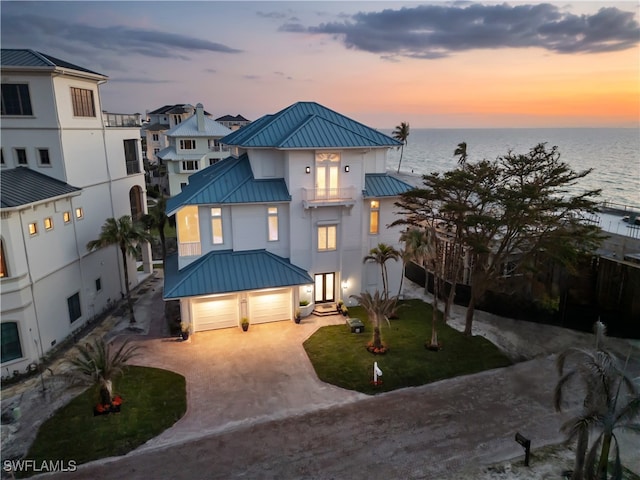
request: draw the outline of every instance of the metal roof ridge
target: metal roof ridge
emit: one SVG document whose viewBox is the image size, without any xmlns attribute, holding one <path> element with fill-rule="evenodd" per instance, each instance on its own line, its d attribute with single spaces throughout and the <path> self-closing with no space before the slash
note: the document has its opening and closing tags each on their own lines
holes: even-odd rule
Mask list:
<svg viewBox="0 0 640 480">
<path fill-rule="evenodd" d="M 40 59 L 49 65 L 53 67 L 57 67 L 57 65 L 53 62 L 47 58 L 41 53 L 37 51 L 30 49 L 26 50 L 32 53 Z"/>
<path fill-rule="evenodd" d="M 242 187 L 248 183 L 255 180 L 251 167 L 249 163 L 249 174 L 243 181 L 239 183 L 233 188 L 222 198 L 220 203 L 224 203 L 230 196 L 234 194 Z M 229 172 L 229 168 L 227 170 L 220 174 L 219 177 Z M 247 157 L 246 154 L 242 156 L 246 158 L 246 162 L 249 162 L 248 155 Z M 241 156 L 237 159 L 240 160 Z M 245 161 L 245 159 L 242 160 Z"/>
<path fill-rule="evenodd" d="M 290 133 L 285 137 L 277 142 L 277 147 L 282 147 L 283 144 L 287 141 L 295 134 L 299 131 L 315 118 L 319 116 L 313 112 L 312 114 L 308 114 L 306 119 L 297 127 Z"/>
<path fill-rule="evenodd" d="M 224 250 L 218 250 L 210 251 L 190 263 L 182 269 L 177 269 L 181 274 L 179 280 L 173 287 L 169 292 L 164 292 L 162 297 L 171 298 L 170 295 L 166 295 L 166 293 L 172 293 L 178 289 L 183 283 L 190 279 L 190 277 L 198 271 L 199 266 L 209 260 L 209 258 L 215 254 L 223 252 L 226 253 L 231 252 L 232 254 L 234 250 L 226 249 Z"/>
</svg>

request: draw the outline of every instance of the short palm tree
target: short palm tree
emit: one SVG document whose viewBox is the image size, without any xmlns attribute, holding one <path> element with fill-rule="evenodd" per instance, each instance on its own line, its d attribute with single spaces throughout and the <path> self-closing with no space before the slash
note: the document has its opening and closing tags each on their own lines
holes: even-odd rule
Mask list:
<svg viewBox="0 0 640 480">
<path fill-rule="evenodd" d="M 148 214 L 143 215 L 141 220 L 145 227 L 149 229 L 154 228 L 158 230 L 161 246 L 163 268 L 166 257 L 166 248 L 165 227 L 168 221 L 168 218 L 166 214 L 166 199 L 162 194 L 155 205 L 150 208 Z"/>
<path fill-rule="evenodd" d="M 389 323 L 388 317 L 394 312 L 396 307 L 397 297 L 387 298 L 376 291 L 373 296 L 368 292 L 363 292 L 359 295 L 351 295 L 365 310 L 374 327 L 373 334 L 373 341 L 372 346 L 375 348 L 382 348 L 381 329 L 381 323 L 383 319 Z"/>
<path fill-rule="evenodd" d="M 98 386 L 101 404 L 110 404 L 113 397 L 113 381 L 116 376 L 123 373 L 123 369 L 129 361 L 140 353 L 138 345 L 130 345 L 130 339 L 125 340 L 120 347 L 114 350 L 102 337 L 94 339 L 93 344 L 77 345 L 78 355 L 67 362 L 72 366 L 68 377 L 80 383 Z"/>
<path fill-rule="evenodd" d="M 379 243 L 377 247 L 372 248 L 367 256 L 364 257 L 363 262 L 364 263 L 372 262 L 380 265 L 382 277 L 384 298 L 387 299 L 389 294 L 388 289 L 388 275 L 386 267 L 386 262 L 390 260 L 398 260 L 400 256 L 400 252 L 393 247 L 383 243 Z"/>
<path fill-rule="evenodd" d="M 403 122 L 399 125 L 398 125 L 392 133 L 393 138 L 401 142 L 402 142 L 401 153 L 397 173 L 399 173 L 401 165 L 404 147 L 407 143 L 408 137 L 410 133 L 410 128 L 409 123 Z"/>
<path fill-rule="evenodd" d="M 108 218 L 103 225 L 99 238 L 91 241 L 87 245 L 87 249 L 91 251 L 111 245 L 117 245 L 121 252 L 124 272 L 124 279 L 130 319 L 131 325 L 136 322 L 134 314 L 133 306 L 130 295 L 128 270 L 127 265 L 127 255 L 136 256 L 137 252 L 136 248 L 139 242 L 149 242 L 151 238 L 150 234 L 143 230 L 137 223 L 133 222 L 130 216 L 126 215 L 118 219 L 112 218 Z"/>
<path fill-rule="evenodd" d="M 467 144 L 466 142 L 462 142 L 460 143 L 459 143 L 454 151 L 454 156 L 458 156 L 459 157 L 458 162 L 461 167 L 464 168 L 468 156 L 467 151 Z"/>
</svg>

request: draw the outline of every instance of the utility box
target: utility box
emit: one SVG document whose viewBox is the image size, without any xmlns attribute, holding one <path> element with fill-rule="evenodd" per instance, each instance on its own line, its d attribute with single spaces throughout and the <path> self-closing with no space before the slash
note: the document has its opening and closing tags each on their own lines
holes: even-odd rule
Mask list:
<svg viewBox="0 0 640 480">
<path fill-rule="evenodd" d="M 362 333 L 364 330 L 364 325 L 362 321 L 360 319 L 356 318 L 347 318 L 346 321 L 347 324 L 350 329 L 351 333 Z"/>
</svg>

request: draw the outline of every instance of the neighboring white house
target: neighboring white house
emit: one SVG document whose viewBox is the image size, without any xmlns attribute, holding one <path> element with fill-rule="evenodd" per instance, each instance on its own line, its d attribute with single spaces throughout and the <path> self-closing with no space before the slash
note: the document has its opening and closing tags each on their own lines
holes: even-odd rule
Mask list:
<svg viewBox="0 0 640 480">
<path fill-rule="evenodd" d="M 146 211 L 146 195 L 138 126 L 116 126 L 130 123 L 131 115 L 121 119 L 102 111 L 99 86 L 108 80 L 106 76 L 35 51 L 2 49 L 1 64 L 1 189 L 0 276 L 2 336 L 2 376 L 24 371 L 31 363 L 36 362 L 50 349 L 122 297 L 124 290 L 124 273 L 119 250 L 115 246 L 88 253 L 86 247 L 88 242 L 98 238 L 106 218 L 127 215 L 137 217 Z M 136 263 L 132 258 L 127 265 L 131 287 L 137 285 Z M 151 271 L 150 248 L 145 244 L 142 249 L 146 273 Z"/>
<path fill-rule="evenodd" d="M 220 139 L 232 131 L 206 116 L 202 104 L 198 104 L 193 115 L 165 132 L 169 145 L 155 155 L 166 165 L 168 181 L 169 195 L 173 196 L 179 193 L 188 182 L 189 176 L 194 173 L 216 163 L 229 155 L 229 149 L 220 144 Z"/>
<path fill-rule="evenodd" d="M 253 323 L 292 319 L 300 301 L 309 301 L 311 305 L 339 301 L 354 305 L 351 295 L 382 289 L 380 266 L 362 261 L 371 249 L 384 242 L 399 249 L 399 228 L 386 228 L 394 219 L 394 201 L 411 186 L 385 173 L 388 149 L 399 146 L 400 142 L 314 102 L 299 102 L 275 114 L 265 116 L 223 138 L 221 142 L 232 147 L 234 155 L 192 175 L 181 193 L 168 200 L 167 214 L 176 214 L 178 253 L 168 258 L 165 267 L 164 299 L 180 299 L 182 321 L 190 322 L 192 331 L 238 326 L 241 318 L 246 317 Z M 389 261 L 390 291 L 397 291 L 402 273 L 401 262 Z"/>
<path fill-rule="evenodd" d="M 232 115 L 225 115 L 216 119 L 215 120 L 224 126 L 234 131 L 247 125 L 252 122 L 239 114 L 234 116 Z"/>
</svg>

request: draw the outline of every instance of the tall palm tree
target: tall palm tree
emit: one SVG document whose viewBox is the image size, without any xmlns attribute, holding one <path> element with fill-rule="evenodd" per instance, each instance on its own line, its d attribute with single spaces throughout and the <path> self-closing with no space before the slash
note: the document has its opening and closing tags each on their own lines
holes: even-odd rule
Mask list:
<svg viewBox="0 0 640 480">
<path fill-rule="evenodd" d="M 158 230 L 161 246 L 163 268 L 166 257 L 166 248 L 165 227 L 168 222 L 168 218 L 166 214 L 166 198 L 161 193 L 156 204 L 150 208 L 148 214 L 143 215 L 141 221 L 147 229 L 154 228 Z"/>
<path fill-rule="evenodd" d="M 468 156 L 467 151 L 467 144 L 466 142 L 462 142 L 460 143 L 459 143 L 454 151 L 454 156 L 458 156 L 459 157 L 458 162 L 461 167 L 464 168 Z"/>
<path fill-rule="evenodd" d="M 383 290 L 384 298 L 388 300 L 388 275 L 386 267 L 386 262 L 390 260 L 399 260 L 400 253 L 393 247 L 383 243 L 379 243 L 378 246 L 371 249 L 368 255 L 363 258 L 363 263 L 373 262 L 380 265 L 381 269 L 383 285 Z"/>
<path fill-rule="evenodd" d="M 602 324 L 598 321 L 596 333 L 596 350 L 592 351 L 575 348 L 571 348 L 561 353 L 557 359 L 557 366 L 560 377 L 554 391 L 554 407 L 561 411 L 563 392 L 577 382 L 581 385 L 585 395 L 582 411 L 562 425 L 561 430 L 568 434 L 568 440 L 577 439 L 576 456 L 572 478 L 578 480 L 607 479 L 610 450 L 614 445 L 614 478 L 621 478 L 619 450 L 614 432 L 616 428 L 627 428 L 640 429 L 640 425 L 631 423 L 640 413 L 640 395 L 630 376 L 625 372 L 626 366 L 620 367 L 618 360 L 614 355 L 605 350 L 599 349 L 599 343 L 603 333 Z M 589 449 L 589 434 L 594 429 L 599 430 L 599 434 Z M 626 401 L 621 408 L 617 406 Z"/>
<path fill-rule="evenodd" d="M 399 174 L 401 165 L 404 147 L 407 143 L 410 132 L 410 127 L 408 122 L 401 122 L 395 129 L 392 133 L 393 138 L 401 142 L 402 142 L 401 150 L 401 154 L 397 171 Z"/>
<path fill-rule="evenodd" d="M 94 339 L 93 344 L 77 345 L 78 355 L 67 362 L 72 366 L 67 376 L 73 380 L 86 384 L 94 385 L 98 387 L 102 404 L 110 404 L 113 397 L 113 381 L 116 376 L 123 373 L 123 369 L 130 360 L 139 354 L 140 347 L 136 345 L 130 345 L 130 339 L 125 340 L 119 348 L 112 350 L 111 345 L 105 342 L 102 337 Z"/>
<path fill-rule="evenodd" d="M 150 234 L 145 231 L 136 223 L 132 221 L 128 214 L 117 219 L 113 218 L 108 218 L 103 225 L 99 238 L 88 242 L 87 249 L 91 251 L 111 245 L 117 245 L 121 252 L 124 272 L 124 280 L 130 320 L 130 325 L 136 322 L 134 314 L 133 306 L 130 295 L 129 278 L 127 264 L 127 255 L 136 256 L 137 252 L 136 248 L 139 242 L 149 242 L 151 238 Z"/>
<path fill-rule="evenodd" d="M 382 348 L 381 332 L 380 327 L 383 319 L 390 323 L 388 318 L 394 311 L 398 297 L 386 298 L 377 290 L 373 296 L 368 292 L 363 292 L 359 295 L 351 295 L 366 311 L 370 320 L 374 326 L 373 337 L 373 348 Z"/>
</svg>

